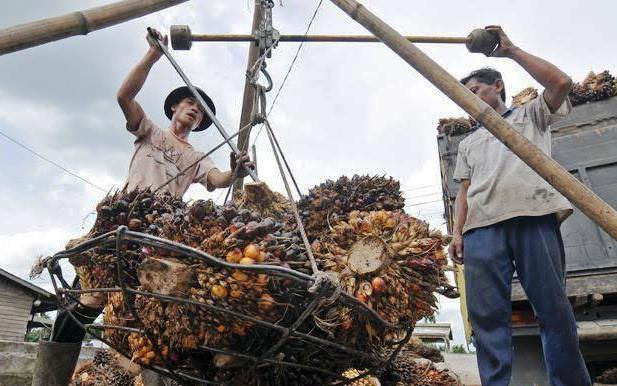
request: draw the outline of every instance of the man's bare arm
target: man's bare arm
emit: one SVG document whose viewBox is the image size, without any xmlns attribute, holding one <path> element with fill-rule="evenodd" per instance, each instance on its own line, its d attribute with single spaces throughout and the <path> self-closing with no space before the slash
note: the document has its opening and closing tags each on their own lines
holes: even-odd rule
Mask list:
<svg viewBox="0 0 617 386">
<path fill-rule="evenodd" d="M 126 77 L 117 93 L 117 100 L 124 114 L 127 121 L 128 128 L 133 131 L 137 129 L 144 115 L 144 111 L 135 98 L 143 86 L 152 67 L 160 58 L 162 54 L 150 36 L 147 39 L 150 47 L 145 55 Z M 166 44 L 167 37 L 163 40 Z"/>
<path fill-rule="evenodd" d="M 238 177 L 246 177 L 248 173 L 247 169 L 255 169 L 255 163 L 250 161 L 250 158 L 246 152 L 241 152 L 240 157 L 236 157 L 234 153 L 231 153 L 230 158 L 230 168 L 231 170 L 223 172 L 218 169 L 212 169 L 208 174 L 208 183 L 216 188 L 222 188 L 227 187 L 233 183 L 234 179 L 234 174 Z"/>
<path fill-rule="evenodd" d="M 544 95 L 545 100 L 552 113 L 556 112 L 567 97 L 572 87 L 572 82 L 571 78 L 557 67 L 549 62 L 525 51 L 512 43 L 500 26 L 489 26 L 485 29 L 495 31 L 499 36 L 500 42 L 498 48 L 490 55 L 498 57 L 507 57 L 515 61 L 537 81 L 545 88 Z"/>
<path fill-rule="evenodd" d="M 455 199 L 454 218 L 454 223 L 452 239 L 448 250 L 450 258 L 457 264 L 463 264 L 463 251 L 464 249 L 462 231 L 466 221 L 468 208 L 467 197 L 467 192 L 470 184 L 470 180 L 462 180 L 459 185 L 459 190 Z"/>
<path fill-rule="evenodd" d="M 224 172 L 217 169 L 212 169 L 208 175 L 208 183 L 212 186 L 216 188 L 223 188 L 227 187 L 232 184 L 233 176 L 233 170 L 224 171 Z"/>
</svg>

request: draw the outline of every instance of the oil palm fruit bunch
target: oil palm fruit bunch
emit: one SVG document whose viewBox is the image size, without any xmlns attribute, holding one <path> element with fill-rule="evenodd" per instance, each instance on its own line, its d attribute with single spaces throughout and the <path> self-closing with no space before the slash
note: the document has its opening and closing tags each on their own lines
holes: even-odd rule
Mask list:
<svg viewBox="0 0 617 386">
<path fill-rule="evenodd" d="M 142 375 L 141 374 L 136 377 L 135 377 L 133 386 L 150 386 L 145 383 L 145 382 Z M 169 379 L 165 379 L 165 384 L 169 386 L 184 386 L 174 380 Z"/>
<path fill-rule="evenodd" d="M 125 225 L 132 231 L 141 232 L 158 235 L 159 229 L 154 223 L 161 215 L 174 213 L 185 206 L 182 200 L 175 198 L 168 194 L 153 195 L 149 190 L 137 190 L 130 192 L 119 191 L 104 198 L 97 206 L 96 211 L 97 215 L 94 225 L 88 234 L 81 238 L 69 241 L 67 249 L 93 238 L 115 230 L 120 226 Z M 70 262 L 74 265 L 79 276 L 82 289 L 113 287 L 118 284 L 116 276 L 116 258 L 115 245 L 108 245 L 95 248 L 71 258 Z M 127 243 L 123 252 L 125 270 L 129 281 L 136 283 L 135 270 L 140 261 L 140 246 L 135 243 Z"/>
<path fill-rule="evenodd" d="M 411 342 L 404 346 L 389 364 L 377 374 L 382 386 L 462 386 L 456 376 L 448 371 L 442 370 L 436 368 L 434 362 L 429 359 L 424 358 L 418 354 L 418 347 L 415 343 Z M 389 346 L 385 346 L 380 349 L 380 354 L 382 358 L 389 358 L 396 348 Z"/>
<path fill-rule="evenodd" d="M 119 327 L 141 327 L 135 324 L 135 318 L 126 306 L 122 293 L 118 292 L 113 292 L 108 294 L 103 314 L 103 320 L 105 325 Z M 106 339 L 110 341 L 115 349 L 124 353 L 129 353 L 127 338 L 129 334 L 124 330 L 114 328 L 104 329 L 104 335 Z"/>
<path fill-rule="evenodd" d="M 433 362 L 443 362 L 444 360 L 443 356 L 437 348 L 424 345 L 422 341 L 418 338 L 412 337 L 408 343 L 401 350 L 399 355 L 404 356 L 416 357 L 421 358 L 427 359 Z"/>
<path fill-rule="evenodd" d="M 224 384 L 232 386 L 258 386 L 262 385 L 275 386 L 286 386 L 290 385 L 299 386 L 306 386 L 325 385 L 330 384 L 323 375 L 317 372 L 312 372 L 305 369 L 300 369 L 274 365 L 260 369 L 258 373 L 238 369 L 233 371 L 227 370 L 222 370 L 217 373 L 215 380 Z"/>
<path fill-rule="evenodd" d="M 471 118 L 463 117 L 457 118 L 444 118 L 439 120 L 438 123 L 437 130 L 440 135 L 456 136 L 464 134 L 470 132 L 475 125 L 475 121 Z"/>
<path fill-rule="evenodd" d="M 617 91 L 616 80 L 608 71 L 604 71 L 597 74 L 591 71 L 581 83 L 575 83 L 569 95 L 571 101 L 573 105 L 579 105 L 589 102 L 602 100 L 616 95 Z"/>
<path fill-rule="evenodd" d="M 527 87 L 517 94 L 513 96 L 511 106 L 514 108 L 522 106 L 529 102 L 533 100 L 538 96 L 538 90 L 532 87 Z"/>
<path fill-rule="evenodd" d="M 322 232 L 328 229 L 328 224 L 341 219 L 345 220 L 348 214 L 355 210 L 395 210 L 404 208 L 404 199 L 400 190 L 400 185 L 398 181 L 384 176 L 355 175 L 351 178 L 343 176 L 335 181 L 329 180 L 309 190 L 309 194 L 303 197 L 298 203 L 298 207 L 303 219 L 304 225 L 310 238 L 318 238 Z"/>
<path fill-rule="evenodd" d="M 370 376 L 366 376 L 356 380 L 349 385 L 354 386 L 381 386 L 377 378 Z M 348 379 L 354 379 L 359 376 L 365 373 L 367 371 L 360 371 L 356 369 L 349 369 L 343 372 L 343 376 Z"/>
<path fill-rule="evenodd" d="M 410 326 L 420 319 L 433 314 L 437 301 L 434 292 L 446 279 L 443 270 L 447 262 L 443 247 L 448 244 L 446 238 L 437 231 L 431 231 L 427 223 L 412 217 L 401 211 L 389 211 L 381 210 L 370 212 L 352 211 L 346 221 L 340 221 L 332 225 L 332 229 L 319 240 L 313 243 L 314 250 L 324 270 L 338 272 L 343 290 L 373 310 L 383 319 L 392 324 L 402 326 Z M 330 328 L 335 327 L 338 335 L 349 341 L 357 341 L 360 334 L 366 334 L 370 341 L 379 340 L 381 334 L 374 331 L 375 327 L 348 309 L 342 309 L 332 314 L 328 324 Z"/>
<path fill-rule="evenodd" d="M 235 207 L 239 209 L 245 209 L 251 212 L 258 212 L 264 217 L 270 217 L 280 221 L 290 218 L 291 210 L 291 204 L 288 199 L 278 192 L 273 192 L 264 182 L 250 182 L 245 184 L 243 190 L 234 193 L 233 202 Z"/>
<path fill-rule="evenodd" d="M 393 361 L 387 369 L 383 371 L 379 378 L 382 386 L 462 386 L 459 380 L 450 372 L 436 368 L 432 362 L 425 360 L 419 360 L 399 355 Z"/>
<path fill-rule="evenodd" d="M 592 72 L 584 81 L 592 92 L 592 101 L 597 101 L 609 98 L 617 94 L 617 90 L 615 77 L 610 74 L 609 71 L 604 71 L 593 76 Z"/>
<path fill-rule="evenodd" d="M 94 365 L 101 367 L 109 365 L 115 362 L 115 356 L 110 350 L 106 350 L 102 349 L 101 350 L 97 350 L 95 353 L 92 361 Z"/>
<path fill-rule="evenodd" d="M 302 252 L 295 243 L 301 243 L 296 233 L 285 231 L 284 224 L 269 217 L 264 218 L 257 212 L 238 208 L 232 203 L 223 207 L 214 205 L 211 201 L 196 201 L 185 208 L 177 209 L 173 216 L 164 214 L 154 221 L 161 237 L 184 244 L 205 252 L 227 263 L 238 264 L 238 268 L 230 269 L 201 258 L 181 256 L 160 248 L 143 247 L 141 251 L 140 264 L 137 269 L 140 290 L 154 294 L 176 297 L 273 322 L 279 320 L 289 302 L 289 283 L 285 280 L 241 268 L 259 264 L 291 266 L 285 260 L 301 259 Z M 143 296 L 137 295 L 134 304 L 142 325 L 137 326 L 133 320 L 133 327 L 145 328 L 158 346 L 175 362 L 184 360 L 203 345 L 219 348 L 230 347 L 232 341 L 237 347 L 238 341 L 254 339 L 253 322 L 239 318 L 200 305 L 160 300 L 153 296 Z M 152 342 L 136 333 L 130 340 L 131 346 L 129 350 L 142 363 L 158 363 L 160 357 L 152 354 Z"/>
<path fill-rule="evenodd" d="M 369 361 L 359 361 L 348 353 L 339 350 L 300 340 L 292 339 L 287 342 L 273 359 L 281 361 L 281 363 L 272 363 L 267 366 L 261 366 L 255 371 L 251 369 L 250 362 L 236 368 L 224 369 L 219 369 L 213 379 L 226 385 L 241 386 L 259 386 L 263 385 L 274 386 L 302 386 L 329 385 L 336 380 L 344 380 L 342 375 L 345 370 L 355 365 L 361 366 L 369 364 Z M 262 342 L 263 348 L 269 348 L 277 341 L 280 336 L 272 335 L 265 335 L 268 340 L 267 346 Z M 299 364 L 303 367 L 288 366 L 284 363 Z M 314 328 L 311 323 L 307 323 L 305 327 Z"/>
<path fill-rule="evenodd" d="M 69 385 L 72 386 L 134 386 L 133 379 L 119 364 L 115 356 L 109 350 L 98 350 L 95 354 L 94 359 L 83 364 L 76 370 Z"/>
</svg>

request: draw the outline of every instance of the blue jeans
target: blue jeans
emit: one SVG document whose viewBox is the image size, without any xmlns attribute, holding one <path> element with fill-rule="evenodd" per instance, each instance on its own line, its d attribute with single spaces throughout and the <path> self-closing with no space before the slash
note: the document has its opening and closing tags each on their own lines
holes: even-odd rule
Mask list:
<svg viewBox="0 0 617 386">
<path fill-rule="evenodd" d="M 489 226 L 470 230 L 464 234 L 465 285 L 469 317 L 475 333 L 478 365 L 483 386 L 508 386 L 511 377 L 513 356 L 511 314 L 511 284 L 515 269 L 539 322 L 545 362 L 552 386 L 590 386 L 591 381 L 579 348 L 574 313 L 565 293 L 565 258 L 563 246 L 555 215 L 534 217 L 518 217 Z"/>
</svg>

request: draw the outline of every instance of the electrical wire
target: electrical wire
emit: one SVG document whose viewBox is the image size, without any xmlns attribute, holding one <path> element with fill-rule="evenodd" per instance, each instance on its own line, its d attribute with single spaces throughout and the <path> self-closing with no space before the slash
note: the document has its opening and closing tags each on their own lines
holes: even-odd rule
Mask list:
<svg viewBox="0 0 617 386">
<path fill-rule="evenodd" d="M 414 187 L 409 189 L 402 190 L 402 192 L 415 191 L 424 189 L 432 187 L 436 188 L 440 188 L 441 186 L 437 184 L 433 184 L 429 185 L 426 185 L 418 187 Z"/>
<path fill-rule="evenodd" d="M 105 193 L 109 192 L 108 191 L 84 178 L 73 172 L 61 165 L 55 162 L 15 139 L 11 137 L 4 132 L 0 131 L 0 135 L 4 137 L 20 147 L 33 154 L 39 158 L 56 167 L 87 184 Z"/>
<path fill-rule="evenodd" d="M 308 24 L 304 34 L 304 39 L 300 43 L 294 57 L 291 62 L 285 75 L 277 91 L 270 107 L 268 111 L 267 116 L 269 117 L 275 106 L 279 96 L 284 87 L 289 76 L 295 64 L 304 45 L 306 36 L 307 36 L 314 21 L 323 2 L 323 0 L 319 0 L 319 1 Z M 262 132 L 264 125 L 262 124 L 260 128 L 253 141 L 253 145 L 254 145 Z"/>
<path fill-rule="evenodd" d="M 442 192 L 440 191 L 438 192 L 424 193 L 419 195 L 415 195 L 414 193 L 413 195 L 403 194 L 409 199 L 414 199 L 424 197 L 434 196 L 438 195 L 441 196 L 442 194 Z"/>
<path fill-rule="evenodd" d="M 435 203 L 442 202 L 442 200 L 440 199 L 436 200 L 428 201 L 417 203 L 416 203 L 405 205 L 405 207 L 412 207 L 421 206 L 423 205 Z"/>
</svg>

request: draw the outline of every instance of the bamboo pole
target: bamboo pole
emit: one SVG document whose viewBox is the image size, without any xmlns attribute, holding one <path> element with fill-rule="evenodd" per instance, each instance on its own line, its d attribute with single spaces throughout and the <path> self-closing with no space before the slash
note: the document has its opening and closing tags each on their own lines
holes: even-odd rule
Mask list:
<svg viewBox="0 0 617 386">
<path fill-rule="evenodd" d="M 567 198 L 585 214 L 615 239 L 617 239 L 617 212 L 588 188 L 580 182 L 554 160 L 543 152 L 510 126 L 497 112 L 476 96 L 456 79 L 434 61 L 387 24 L 355 0 L 330 0 L 344 11 L 353 19 L 375 35 L 445 94 L 479 122 L 517 155 L 522 160 Z"/>
<path fill-rule="evenodd" d="M 85 35 L 92 31 L 98 30 L 155 12 L 182 3 L 188 0 L 125 0 L 106 5 L 51 18 L 39 20 L 6 28 L 0 30 L 0 55 L 6 54 L 77 35 Z"/>
<path fill-rule="evenodd" d="M 374 36 L 366 35 L 281 35 L 279 41 L 284 42 L 346 42 L 351 43 L 374 42 L 382 42 Z M 244 34 L 193 34 L 191 37 L 192 41 L 207 42 L 237 42 L 258 41 L 254 35 Z M 468 41 L 467 37 L 410 36 L 409 36 L 404 37 L 411 42 L 422 43 L 464 44 Z"/>
<path fill-rule="evenodd" d="M 245 79 L 242 108 L 239 127 L 244 127 L 250 122 L 255 94 L 255 89 L 251 84 L 249 80 Z M 255 0 L 252 25 L 252 32 L 256 32 L 259 28 L 260 23 L 263 17 L 263 8 L 261 5 L 261 0 Z M 254 42 L 250 42 L 247 63 L 247 71 L 253 67 L 259 56 L 259 50 L 257 44 Z M 249 143 L 251 128 L 249 128 L 238 136 L 237 145 L 240 151 L 247 151 Z M 237 178 L 234 182 L 233 188 L 235 192 L 243 190 L 244 178 Z"/>
</svg>

